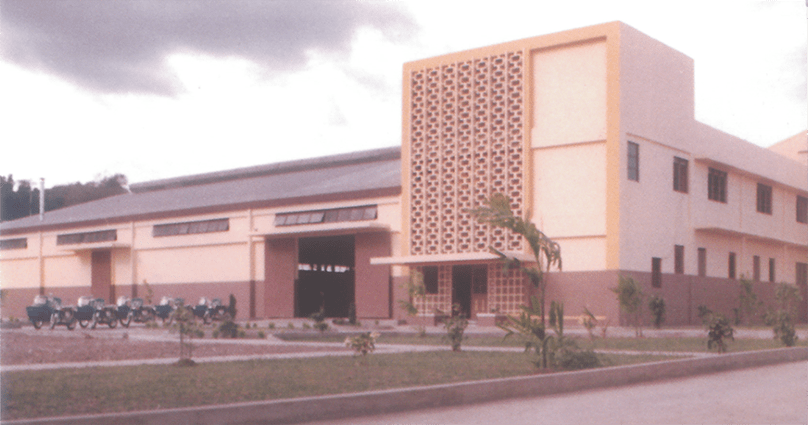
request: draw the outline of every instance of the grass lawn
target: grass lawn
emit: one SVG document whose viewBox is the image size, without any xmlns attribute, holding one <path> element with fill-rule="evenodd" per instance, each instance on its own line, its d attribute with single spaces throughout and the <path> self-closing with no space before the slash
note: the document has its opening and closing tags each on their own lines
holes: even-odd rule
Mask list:
<svg viewBox="0 0 808 425">
<path fill-rule="evenodd" d="M 2 420 L 180 407 L 344 393 L 535 374 L 538 370 L 528 361 L 533 358 L 526 353 L 457 352 L 438 352 L 395 354 L 372 354 L 366 357 L 335 357 L 198 364 L 194 367 L 156 366 L 111 367 L 12 372 L 2 372 Z M 661 360 L 666 357 L 605 355 L 600 357 L 607 366 Z"/>
<path fill-rule="evenodd" d="M 574 338 L 582 349 L 600 349 L 646 351 L 695 352 L 707 352 L 707 340 L 705 331 L 705 338 L 600 338 L 590 339 L 586 337 Z M 377 341 L 378 344 L 397 344 L 450 345 L 445 335 L 435 335 L 431 334 L 421 337 L 414 335 L 392 335 L 382 334 Z M 728 343 L 728 352 L 737 352 L 781 348 L 785 347 L 779 340 L 769 339 L 737 339 Z M 505 339 L 493 336 L 467 336 L 463 342 L 463 346 L 485 346 L 524 347 L 524 341 L 518 334 Z M 298 341 L 341 342 L 345 339 L 345 335 L 325 333 L 298 334 L 286 335 L 278 332 L 277 337 L 285 340 Z M 808 346 L 808 341 L 801 339 L 797 341 L 797 346 Z"/>
</svg>

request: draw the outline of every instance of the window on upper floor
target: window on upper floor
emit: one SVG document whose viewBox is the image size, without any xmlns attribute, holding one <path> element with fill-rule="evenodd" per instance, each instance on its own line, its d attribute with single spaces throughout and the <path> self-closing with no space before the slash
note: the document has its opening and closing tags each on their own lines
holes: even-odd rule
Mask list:
<svg viewBox="0 0 808 425">
<path fill-rule="evenodd" d="M 808 198 L 798 195 L 796 202 L 796 222 L 808 224 Z"/>
<path fill-rule="evenodd" d="M 632 142 L 628 142 L 627 159 L 627 176 L 629 180 L 639 181 L 639 144 Z"/>
<path fill-rule="evenodd" d="M 710 167 L 708 175 L 708 199 L 725 203 L 727 202 L 727 173 L 723 171 L 711 168 Z"/>
<path fill-rule="evenodd" d="M 757 211 L 761 213 L 772 214 L 772 187 L 764 184 L 758 183 L 757 188 Z"/>
<path fill-rule="evenodd" d="M 0 240 L 0 250 L 26 249 L 27 249 L 27 238 L 16 238 L 14 239 L 6 239 Z"/>
<path fill-rule="evenodd" d="M 678 157 L 674 157 L 673 168 L 673 190 L 684 193 L 688 193 L 688 160 Z"/>
<path fill-rule="evenodd" d="M 152 233 L 152 237 L 161 237 L 187 235 L 229 231 L 229 218 L 218 219 L 198 221 L 162 224 L 153 226 Z"/>
</svg>

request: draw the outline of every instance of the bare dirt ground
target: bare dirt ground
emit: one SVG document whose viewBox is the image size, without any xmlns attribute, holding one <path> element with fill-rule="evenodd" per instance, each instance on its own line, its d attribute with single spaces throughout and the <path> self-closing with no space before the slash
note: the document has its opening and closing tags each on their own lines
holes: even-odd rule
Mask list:
<svg viewBox="0 0 808 425">
<path fill-rule="evenodd" d="M 49 363 L 102 361 L 166 358 L 179 358 L 179 342 L 166 341 L 150 341 L 137 338 L 124 337 L 125 332 L 119 331 L 101 333 L 97 331 L 57 331 L 41 330 L 35 333 L 28 330 L 0 330 L 0 365 L 15 365 Z M 272 354 L 302 352 L 332 351 L 339 348 L 331 347 L 318 347 L 291 343 L 275 344 L 234 343 L 230 341 L 211 340 L 207 337 L 205 344 L 198 341 L 193 344 L 193 357 L 200 357 Z M 219 343 L 206 341 L 221 341 Z"/>
</svg>

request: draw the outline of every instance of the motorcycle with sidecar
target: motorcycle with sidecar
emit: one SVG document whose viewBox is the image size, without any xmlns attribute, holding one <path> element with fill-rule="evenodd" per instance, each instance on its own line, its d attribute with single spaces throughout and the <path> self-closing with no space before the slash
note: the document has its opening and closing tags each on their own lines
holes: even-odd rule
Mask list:
<svg viewBox="0 0 808 425">
<path fill-rule="evenodd" d="M 38 295 L 34 298 L 33 305 L 26 307 L 27 314 L 35 329 L 40 329 L 44 323 L 50 323 L 50 328 L 54 329 L 56 325 L 64 325 L 70 330 L 74 329 L 76 320 L 74 308 L 69 306 L 62 306 L 61 299 L 57 297 Z"/>
<path fill-rule="evenodd" d="M 209 324 L 213 321 L 222 321 L 230 319 L 230 315 L 226 306 L 223 305 L 221 299 L 217 298 L 210 300 L 202 296 L 196 306 L 192 309 L 194 316 L 202 319 L 204 324 Z"/>
<path fill-rule="evenodd" d="M 163 324 L 171 324 L 173 320 L 173 316 L 172 313 L 180 306 L 184 304 L 184 300 L 181 298 L 174 298 L 163 296 L 159 304 L 154 307 L 155 317 L 160 318 Z"/>
</svg>

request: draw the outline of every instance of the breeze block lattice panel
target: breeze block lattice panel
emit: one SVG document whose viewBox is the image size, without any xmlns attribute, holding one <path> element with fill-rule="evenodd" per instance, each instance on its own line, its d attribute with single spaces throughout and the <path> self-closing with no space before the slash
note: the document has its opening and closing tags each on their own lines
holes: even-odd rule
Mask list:
<svg viewBox="0 0 808 425">
<path fill-rule="evenodd" d="M 465 211 L 478 205 L 493 193 L 503 193 L 511 197 L 513 210 L 521 216 L 524 207 L 523 182 L 524 158 L 524 60 L 522 52 L 512 52 L 410 72 L 410 93 L 410 255 L 485 252 L 490 245 L 500 250 L 519 251 L 523 249 L 522 238 L 507 231 L 479 224 Z"/>
</svg>

